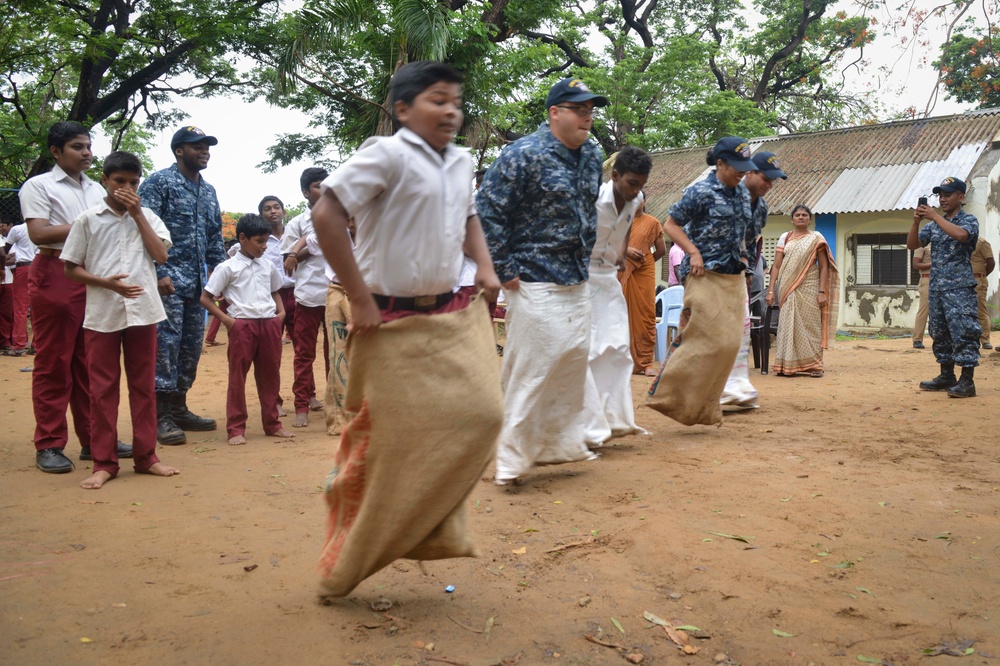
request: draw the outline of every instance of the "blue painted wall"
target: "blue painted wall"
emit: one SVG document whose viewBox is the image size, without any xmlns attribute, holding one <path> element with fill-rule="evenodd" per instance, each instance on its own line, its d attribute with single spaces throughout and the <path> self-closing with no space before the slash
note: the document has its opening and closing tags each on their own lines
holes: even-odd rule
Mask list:
<svg viewBox="0 0 1000 666">
<path fill-rule="evenodd" d="M 815 229 L 822 234 L 829 245 L 830 249 L 835 261 L 837 261 L 838 250 L 837 245 L 836 214 L 817 214 L 815 220 Z"/>
</svg>

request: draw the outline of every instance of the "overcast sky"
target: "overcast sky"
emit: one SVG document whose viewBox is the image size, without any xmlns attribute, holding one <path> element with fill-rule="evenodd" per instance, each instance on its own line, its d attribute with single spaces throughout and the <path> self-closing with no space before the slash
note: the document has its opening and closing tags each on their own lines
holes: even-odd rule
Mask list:
<svg viewBox="0 0 1000 666">
<path fill-rule="evenodd" d="M 188 122 L 218 138 L 219 144 L 213 148 L 209 166 L 201 175 L 216 188 L 222 209 L 239 213 L 254 211 L 264 195 L 277 195 L 288 207 L 303 201 L 298 184 L 299 174 L 311 163 L 298 163 L 280 169 L 272 174 L 264 174 L 255 166 L 267 158 L 266 148 L 273 144 L 278 134 L 308 130 L 306 116 L 299 112 L 272 107 L 262 101 L 247 103 L 236 98 L 186 99 L 179 105 L 189 116 Z M 882 16 L 876 29 L 881 33 L 874 46 L 866 49 L 867 64 L 862 75 L 852 74 L 852 82 L 859 90 L 878 89 L 896 110 L 913 105 L 922 113 L 936 80 L 936 73 L 922 62 L 925 58 L 929 62 L 936 54 L 906 52 L 900 60 L 900 36 L 886 35 L 888 17 Z M 156 170 L 168 167 L 174 162 L 168 145 L 174 130 L 161 132 L 151 154 Z M 960 113 L 970 107 L 939 99 L 933 111 L 934 116 Z M 894 64 L 894 74 L 890 80 L 880 79 L 879 67 Z M 106 153 L 109 147 L 96 140 L 95 151 Z M 932 6 L 931 0 L 914 0 L 914 4 Z"/>
</svg>

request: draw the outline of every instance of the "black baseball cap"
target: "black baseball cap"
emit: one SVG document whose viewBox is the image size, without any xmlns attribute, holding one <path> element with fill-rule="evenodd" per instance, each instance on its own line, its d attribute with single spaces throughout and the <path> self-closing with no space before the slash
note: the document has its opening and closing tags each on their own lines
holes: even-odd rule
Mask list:
<svg viewBox="0 0 1000 666">
<path fill-rule="evenodd" d="M 592 100 L 596 108 L 609 105 L 607 98 L 591 92 L 588 86 L 581 80 L 577 78 L 564 78 L 551 87 L 546 100 L 546 109 L 564 102 L 580 103 Z"/>
<path fill-rule="evenodd" d="M 779 161 L 776 155 L 772 152 L 762 151 L 753 155 L 751 159 L 756 168 L 754 170 L 762 172 L 768 178 L 773 180 L 778 178 L 787 179 L 787 175 L 781 170 Z"/>
<path fill-rule="evenodd" d="M 948 177 L 943 180 L 939 186 L 935 186 L 932 191 L 933 194 L 948 193 L 957 192 L 966 193 L 967 189 L 966 183 L 958 178 Z"/>
<path fill-rule="evenodd" d="M 190 125 L 177 130 L 174 134 L 171 141 L 171 149 L 173 150 L 179 145 L 185 143 L 195 143 L 204 142 L 211 146 L 217 145 L 218 141 L 216 137 L 204 134 L 206 133 L 196 126 Z"/>
<path fill-rule="evenodd" d="M 713 150 L 713 157 L 716 159 L 722 159 L 739 172 L 749 172 L 759 170 L 758 166 L 750 159 L 750 148 L 746 140 L 741 137 L 735 136 L 723 137 L 718 141 Z"/>
</svg>

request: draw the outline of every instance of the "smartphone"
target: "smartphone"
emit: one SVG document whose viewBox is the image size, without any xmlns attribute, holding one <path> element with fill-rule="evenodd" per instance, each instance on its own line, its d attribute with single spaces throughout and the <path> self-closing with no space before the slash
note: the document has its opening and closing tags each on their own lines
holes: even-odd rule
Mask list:
<svg viewBox="0 0 1000 666">
<path fill-rule="evenodd" d="M 928 203 L 928 198 L 926 197 L 920 197 L 918 200 L 918 206 L 923 205 L 927 205 Z"/>
</svg>

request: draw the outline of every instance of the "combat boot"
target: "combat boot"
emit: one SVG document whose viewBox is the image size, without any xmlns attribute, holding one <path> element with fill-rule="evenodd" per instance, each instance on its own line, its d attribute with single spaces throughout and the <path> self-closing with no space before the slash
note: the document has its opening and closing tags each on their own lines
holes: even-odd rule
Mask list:
<svg viewBox="0 0 1000 666">
<path fill-rule="evenodd" d="M 963 367 L 960 378 L 957 384 L 947 390 L 948 397 L 963 398 L 976 396 L 976 389 L 973 381 L 974 371 L 974 367 Z"/>
<path fill-rule="evenodd" d="M 184 432 L 178 428 L 172 417 L 172 407 L 171 394 L 163 392 L 156 392 L 157 424 L 157 440 L 159 444 L 169 446 L 186 444 L 186 436 Z"/>
<path fill-rule="evenodd" d="M 191 412 L 186 405 L 186 392 L 173 393 L 172 414 L 174 423 L 181 429 L 187 431 L 211 431 L 216 429 L 217 425 L 214 419 L 199 416 Z"/>
<path fill-rule="evenodd" d="M 947 390 L 959 383 L 954 372 L 954 363 L 941 363 L 941 373 L 933 379 L 920 382 L 919 386 L 920 390 L 935 391 Z"/>
</svg>

